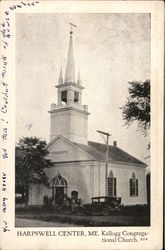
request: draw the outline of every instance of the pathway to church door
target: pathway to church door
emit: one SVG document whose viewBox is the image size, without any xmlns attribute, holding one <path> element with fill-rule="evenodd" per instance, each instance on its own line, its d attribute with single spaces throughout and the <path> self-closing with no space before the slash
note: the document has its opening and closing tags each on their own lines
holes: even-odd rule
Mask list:
<svg viewBox="0 0 165 250">
<path fill-rule="evenodd" d="M 59 204 L 57 205 L 62 206 L 64 197 L 64 187 L 58 187 L 57 185 L 56 189 L 55 200 L 55 204 Z"/>
</svg>

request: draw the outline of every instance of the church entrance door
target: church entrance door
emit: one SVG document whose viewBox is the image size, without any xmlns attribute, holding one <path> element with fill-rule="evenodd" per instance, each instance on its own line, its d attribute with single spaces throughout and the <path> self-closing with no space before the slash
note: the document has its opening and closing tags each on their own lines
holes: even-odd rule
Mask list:
<svg viewBox="0 0 165 250">
<path fill-rule="evenodd" d="M 64 194 L 64 187 L 56 187 L 55 201 L 55 205 L 56 204 L 60 206 L 64 205 L 63 204 Z"/>
<path fill-rule="evenodd" d="M 54 178 L 52 180 L 52 196 L 54 203 L 58 205 L 58 206 L 62 206 L 63 205 L 64 197 L 65 196 L 67 196 L 67 189 L 68 185 L 67 182 L 64 177 L 63 178 L 59 172 L 58 175 Z"/>
</svg>

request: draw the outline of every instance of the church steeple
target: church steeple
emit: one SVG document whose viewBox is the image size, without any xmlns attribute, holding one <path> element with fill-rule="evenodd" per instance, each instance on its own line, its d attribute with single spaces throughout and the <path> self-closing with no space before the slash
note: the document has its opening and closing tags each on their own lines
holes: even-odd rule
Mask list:
<svg viewBox="0 0 165 250">
<path fill-rule="evenodd" d="M 68 52 L 67 63 L 65 76 L 65 80 L 64 83 L 75 83 L 75 73 L 74 64 L 73 49 L 72 35 L 73 33 L 71 29 L 70 34 L 70 39 Z"/>
<path fill-rule="evenodd" d="M 59 84 L 63 84 L 63 79 L 62 72 L 62 68 L 61 66 L 60 73 L 58 83 Z"/>
<path fill-rule="evenodd" d="M 82 84 L 80 76 L 80 70 L 78 70 L 78 71 L 77 84 L 81 85 Z"/>
<path fill-rule="evenodd" d="M 78 75 L 77 81 L 75 81 L 75 73 L 73 53 L 72 34 L 73 34 L 72 30 L 72 26 L 77 27 L 70 23 L 71 27 L 70 36 L 69 47 L 67 61 L 65 77 L 64 82 L 62 75 L 62 69 L 61 67 L 58 83 L 56 86 L 57 90 L 57 104 L 53 103 L 49 112 L 51 116 L 50 131 L 50 141 L 54 138 L 59 135 L 61 135 L 73 142 L 81 143 L 83 144 L 87 144 L 88 138 L 88 105 L 82 105 L 82 92 L 84 88 L 81 83 L 80 74 L 79 72 Z"/>
</svg>

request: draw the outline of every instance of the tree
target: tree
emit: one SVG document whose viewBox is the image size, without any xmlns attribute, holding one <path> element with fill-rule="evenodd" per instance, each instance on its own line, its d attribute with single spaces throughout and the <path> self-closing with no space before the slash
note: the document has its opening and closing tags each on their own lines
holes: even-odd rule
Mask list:
<svg viewBox="0 0 165 250">
<path fill-rule="evenodd" d="M 25 206 L 29 205 L 28 204 L 28 198 L 29 188 L 31 183 L 43 183 L 43 184 L 48 186 L 49 185 L 48 178 L 44 170 L 46 168 L 53 166 L 53 163 L 48 159 L 46 157 L 49 153 L 46 148 L 46 143 L 45 141 L 35 137 L 24 137 L 19 140 L 19 142 L 16 146 L 15 163 L 16 191 L 22 192 L 23 197 L 25 193 Z"/>
<path fill-rule="evenodd" d="M 150 80 L 146 80 L 145 82 L 141 82 L 135 81 L 129 82 L 130 87 L 128 88 L 129 96 L 126 103 L 122 108 L 122 112 L 124 120 L 125 120 L 127 125 L 135 121 L 139 122 L 138 123 L 138 128 L 143 131 L 144 134 L 146 135 L 150 126 Z M 150 209 L 150 174 L 149 172 L 146 176 L 147 190 L 147 202 Z M 150 143 L 148 143 L 148 151 L 150 148 Z M 149 157 L 150 156 L 146 157 L 149 158 Z"/>
<path fill-rule="evenodd" d="M 145 82 L 141 82 L 135 81 L 129 82 L 130 87 L 128 88 L 129 96 L 124 106 L 121 108 L 122 110 L 123 117 L 126 122 L 126 126 L 135 121 L 139 122 L 138 123 L 138 128 L 139 128 L 146 134 L 148 129 L 150 128 L 150 80 L 146 80 Z"/>
</svg>

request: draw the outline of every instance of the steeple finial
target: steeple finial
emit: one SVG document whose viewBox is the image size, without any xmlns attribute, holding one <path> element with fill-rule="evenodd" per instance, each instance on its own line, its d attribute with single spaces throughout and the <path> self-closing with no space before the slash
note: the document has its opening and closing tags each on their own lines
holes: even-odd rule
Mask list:
<svg viewBox="0 0 165 250">
<path fill-rule="evenodd" d="M 63 80 L 62 71 L 62 67 L 61 65 L 60 73 L 59 77 L 58 84 L 63 84 Z"/>
<path fill-rule="evenodd" d="M 78 73 L 77 84 L 81 85 L 82 84 L 80 76 L 80 70 L 78 70 Z"/>
<path fill-rule="evenodd" d="M 67 61 L 66 71 L 65 78 L 65 83 L 71 82 L 75 83 L 75 72 L 74 65 L 73 50 L 72 36 L 73 32 L 72 30 L 72 26 L 77 27 L 77 26 L 71 23 L 69 24 L 71 25 L 70 38 L 69 47 Z"/>
</svg>

